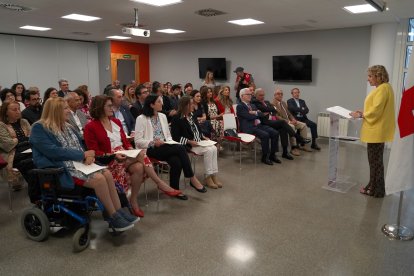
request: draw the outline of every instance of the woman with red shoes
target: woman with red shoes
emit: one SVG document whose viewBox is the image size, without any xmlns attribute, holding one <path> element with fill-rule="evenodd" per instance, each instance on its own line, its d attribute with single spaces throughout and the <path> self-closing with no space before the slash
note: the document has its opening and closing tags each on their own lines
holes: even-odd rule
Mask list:
<svg viewBox="0 0 414 276">
<path fill-rule="evenodd" d="M 116 181 L 127 191 L 131 185 L 131 194 L 130 201 L 132 209 L 135 215 L 143 217 L 144 213 L 139 207 L 137 199 L 140 187 L 144 180 L 144 174 L 153 180 L 160 190 L 166 194 L 173 197 L 181 194 L 181 191 L 173 189 L 160 179 L 155 172 L 149 159 L 146 155 L 146 151 L 142 150 L 135 159 L 116 152 L 122 150 L 128 150 L 133 149 L 124 132 L 120 121 L 113 117 L 112 104 L 111 98 L 100 94 L 93 99 L 90 110 L 92 121 L 85 126 L 84 133 L 85 142 L 89 150 L 95 150 L 96 156 L 115 155 L 115 159 L 108 164 L 108 167 Z"/>
</svg>

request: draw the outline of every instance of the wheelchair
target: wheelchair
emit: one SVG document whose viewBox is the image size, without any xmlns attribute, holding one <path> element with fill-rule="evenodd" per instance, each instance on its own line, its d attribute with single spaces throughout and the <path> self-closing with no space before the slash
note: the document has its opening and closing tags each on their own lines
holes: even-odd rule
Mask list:
<svg viewBox="0 0 414 276">
<path fill-rule="evenodd" d="M 103 206 L 94 193 L 92 189 L 76 186 L 71 190 L 64 189 L 60 186 L 59 179 L 59 175 L 63 172 L 63 168 L 49 168 L 45 169 L 33 169 L 31 172 L 34 178 L 33 187 L 29 187 L 29 196 L 33 206 L 24 210 L 21 219 L 21 225 L 27 237 L 32 240 L 40 242 L 46 239 L 50 233 L 50 227 L 61 227 L 65 229 L 76 229 L 72 239 L 74 252 L 78 252 L 82 251 L 88 247 L 90 240 L 90 216 L 93 211 L 102 211 L 105 219 L 105 212 Z M 125 193 L 118 191 L 121 201 L 121 205 L 125 206 L 128 202 Z M 112 235 L 118 235 L 120 232 L 113 231 Z"/>
</svg>

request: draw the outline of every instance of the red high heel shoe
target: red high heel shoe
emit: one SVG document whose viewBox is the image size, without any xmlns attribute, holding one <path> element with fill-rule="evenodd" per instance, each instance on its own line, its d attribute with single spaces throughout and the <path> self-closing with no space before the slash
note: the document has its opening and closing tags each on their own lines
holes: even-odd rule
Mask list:
<svg viewBox="0 0 414 276">
<path fill-rule="evenodd" d="M 172 191 L 165 191 L 161 189 L 158 189 L 161 191 L 165 194 L 171 197 L 175 197 L 181 194 L 182 192 L 179 190 L 175 190 L 175 189 Z"/>
<path fill-rule="evenodd" d="M 143 210 L 138 207 L 133 207 L 131 206 L 132 211 L 135 216 L 142 218 L 144 217 L 144 213 Z"/>
</svg>

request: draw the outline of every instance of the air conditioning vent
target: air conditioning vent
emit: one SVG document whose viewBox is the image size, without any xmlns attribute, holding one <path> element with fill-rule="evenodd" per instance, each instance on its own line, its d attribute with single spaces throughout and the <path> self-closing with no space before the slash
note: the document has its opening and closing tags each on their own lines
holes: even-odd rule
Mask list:
<svg viewBox="0 0 414 276">
<path fill-rule="evenodd" d="M 194 12 L 196 13 L 196 14 L 207 17 L 211 17 L 220 15 L 227 14 L 224 12 L 209 8 L 205 9 L 202 9 Z"/>
<path fill-rule="evenodd" d="M 14 4 L 4 3 L 0 3 L 0 8 L 1 8 L 18 12 L 26 12 L 34 10 L 31 8 L 18 5 Z"/>
</svg>

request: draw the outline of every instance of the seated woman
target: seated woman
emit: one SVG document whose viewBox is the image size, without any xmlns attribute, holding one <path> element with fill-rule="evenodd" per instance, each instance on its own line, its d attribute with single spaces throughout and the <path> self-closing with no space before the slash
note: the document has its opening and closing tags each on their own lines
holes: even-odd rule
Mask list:
<svg viewBox="0 0 414 276">
<path fill-rule="evenodd" d="M 106 169 L 89 175 L 85 175 L 74 167 L 73 161 L 82 162 L 87 165 L 92 164 L 95 160 L 95 153 L 93 150 L 85 151 L 81 144 L 81 140 L 66 122 L 71 111 L 63 98 L 58 97 L 47 100 L 44 107 L 41 119 L 32 126 L 32 131 L 30 137 L 33 153 L 33 160 L 37 168 L 63 167 L 65 171 L 59 178 L 62 188 L 69 189 L 73 189 L 75 185 L 94 189 L 96 195 L 103 205 L 109 216 L 109 230 L 124 231 L 133 227 L 133 223 L 137 222 L 140 219 L 130 214 L 127 210 L 121 208 L 121 204 L 119 199 L 111 173 Z"/>
<path fill-rule="evenodd" d="M 205 156 L 204 157 L 205 177 L 206 185 L 212 189 L 222 188 L 222 184 L 218 180 L 216 174 L 218 173 L 217 158 L 217 149 L 214 145 L 203 147 L 197 144 L 202 140 L 210 140 L 202 135 L 201 131 L 198 126 L 194 121 L 191 115 L 192 107 L 192 101 L 190 97 L 186 96 L 180 99 L 177 114 L 173 117 L 171 125 L 171 131 L 173 139 L 178 142 L 187 147 L 196 154 Z"/>
<path fill-rule="evenodd" d="M 19 181 L 20 172 L 26 181 L 26 182 L 30 184 L 31 178 L 28 171 L 33 168 L 33 164 L 31 161 L 32 153 L 22 153 L 30 148 L 29 138 L 30 132 L 30 125 L 27 120 L 21 118 L 21 114 L 18 101 L 11 100 L 3 102 L 0 111 L 0 154 L 4 160 L 9 163 L 4 171 L 5 177 L 15 191 L 22 189 L 22 185 Z M 13 168 L 18 168 L 19 172 L 15 171 Z M 31 162 L 23 162 L 26 160 Z"/>
<path fill-rule="evenodd" d="M 233 102 L 231 98 L 230 97 L 230 87 L 228 86 L 223 86 L 220 90 L 218 96 L 215 100 L 220 114 L 226 114 L 230 113 L 235 114 L 233 106 Z"/>
<path fill-rule="evenodd" d="M 0 95 L 1 102 L 3 103 L 6 101 L 14 101 L 18 102 L 20 109 L 20 111 L 22 111 L 27 107 L 22 103 L 24 102 L 18 101 L 16 99 L 16 93 L 14 90 L 7 88 L 3 88 L 5 89 L 1 90 Z"/>
<path fill-rule="evenodd" d="M 122 104 L 128 107 L 129 110 L 136 101 L 136 97 L 135 92 L 136 86 L 135 84 L 131 84 L 127 86 L 124 93 Z"/>
<path fill-rule="evenodd" d="M 199 192 L 204 193 L 207 191 L 206 189 L 194 175 L 188 155 L 185 148 L 181 145 L 175 144 L 166 144 L 172 140 L 166 116 L 161 112 L 162 108 L 162 97 L 152 94 L 145 99 L 143 110 L 143 114 L 138 117 L 136 121 L 135 134 L 134 140 L 137 148 L 147 149 L 147 154 L 150 158 L 154 158 L 158 160 L 165 161 L 170 165 L 170 186 L 179 191 L 179 182 L 182 169 L 186 178 L 190 178 L 190 185 Z M 181 193 L 175 197 L 183 200 L 187 200 L 187 196 Z"/>
<path fill-rule="evenodd" d="M 192 114 L 193 118 L 198 124 L 204 136 L 208 137 L 210 138 L 212 134 L 212 130 L 213 130 L 210 122 L 207 118 L 206 112 L 203 107 L 201 95 L 200 91 L 196 90 L 193 90 L 190 94 L 193 100 L 194 109 Z"/>
<path fill-rule="evenodd" d="M 135 215 L 142 217 L 144 216 L 143 211 L 139 208 L 137 200 L 139 190 L 144 178 L 143 176 L 144 172 L 153 180 L 161 191 L 170 196 L 178 196 L 182 191 L 175 190 L 170 187 L 158 177 L 152 166 L 151 162 L 145 154 L 145 150 L 142 150 L 136 158 L 128 158 L 123 154 L 115 153 L 120 150 L 129 150 L 133 148 L 127 138 L 119 120 L 113 117 L 112 100 L 109 96 L 100 95 L 93 98 L 91 106 L 91 115 L 93 120 L 85 126 L 84 133 L 85 142 L 88 149 L 95 151 L 96 156 L 115 154 L 115 160 L 108 164 L 109 169 L 112 173 L 113 178 L 123 187 L 126 192 L 129 188 L 129 182 L 131 186 L 131 196 L 130 201 L 132 209 Z M 130 175 L 130 182 L 128 179 Z"/>
<path fill-rule="evenodd" d="M 44 94 L 43 103 L 45 103 L 49 98 L 53 98 L 58 97 L 58 92 L 56 88 L 51 87 L 47 89 Z"/>
<path fill-rule="evenodd" d="M 200 90 L 201 94 L 203 107 L 206 114 L 207 120 L 210 121 L 213 130 L 210 138 L 220 144 L 222 139 L 224 135 L 223 124 L 223 113 L 220 112 L 216 103 L 213 98 L 213 90 L 208 87 L 204 87 Z"/>
</svg>

